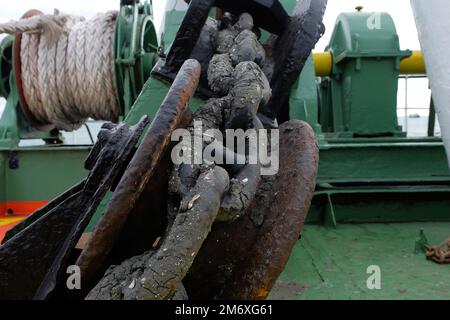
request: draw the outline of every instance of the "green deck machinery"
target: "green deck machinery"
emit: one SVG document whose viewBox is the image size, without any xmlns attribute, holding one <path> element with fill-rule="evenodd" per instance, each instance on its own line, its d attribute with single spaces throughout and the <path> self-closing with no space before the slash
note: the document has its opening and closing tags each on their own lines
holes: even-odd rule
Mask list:
<svg viewBox="0 0 450 320">
<path fill-rule="evenodd" d="M 326 49 L 332 60 L 331 70 L 317 81 L 318 95 L 310 89 L 311 98 L 309 104 L 307 98 L 299 98 L 300 105 L 297 101 L 291 101 L 291 115 L 295 116 L 296 108 L 304 108 L 303 115 L 313 115 L 313 118 L 304 117 L 316 130 L 320 148 L 320 164 L 315 203 L 309 217 L 312 222 L 324 219 L 334 225 L 338 222 L 412 221 L 449 220 L 449 174 L 443 145 L 440 138 L 432 136 L 420 138 L 408 138 L 406 132 L 398 125 L 397 112 L 397 98 L 398 80 L 401 72 L 415 72 L 405 67 L 413 52 L 399 50 L 399 40 L 393 20 L 387 13 L 352 12 L 339 15 L 329 44 Z M 301 80 L 313 83 L 315 77 L 311 72 L 308 80 L 300 79 L 299 88 L 303 87 Z M 431 112 L 430 120 L 432 127 L 434 116 Z M 371 24 L 375 20 L 382 28 Z"/>
<path fill-rule="evenodd" d="M 450 176 L 443 144 L 439 137 L 409 138 L 397 120 L 397 91 L 402 62 L 412 56 L 413 52 L 400 50 L 398 37 L 392 17 L 385 13 L 352 12 L 339 15 L 326 54 L 330 67 L 320 65 L 318 56 L 311 55 L 289 97 L 289 114 L 279 115 L 279 123 L 289 118 L 304 120 L 314 128 L 320 150 L 320 160 L 316 191 L 308 217 L 309 224 L 302 241 L 294 251 L 289 264 L 272 296 L 280 298 L 327 298 L 396 297 L 397 290 L 404 290 L 401 283 L 412 290 L 411 277 L 400 277 L 386 292 L 370 292 L 361 285 L 344 284 L 330 265 L 329 259 L 352 260 L 344 250 L 335 247 L 331 258 L 320 256 L 319 251 L 331 242 L 338 246 L 336 239 L 351 242 L 362 238 L 360 247 L 354 248 L 358 262 L 348 270 L 365 284 L 366 267 L 374 260 L 393 257 L 386 251 L 401 247 L 398 254 L 412 251 L 415 237 L 423 226 L 433 233 L 432 240 L 441 240 L 447 236 L 450 218 Z M 82 164 L 90 149 L 90 145 L 66 145 L 57 130 L 43 131 L 34 128 L 23 112 L 16 86 L 14 67 L 14 38 L 5 38 L 0 47 L 0 94 L 8 100 L 0 122 L 0 218 L 17 219 L 23 218 L 86 176 Z M 165 30 L 159 44 L 152 20 L 151 4 L 140 5 L 138 1 L 122 1 L 116 29 L 116 69 L 124 122 L 134 124 L 145 114 L 154 117 L 169 88 L 168 83 L 150 75 L 152 69 L 164 67 L 164 44 L 170 44 L 175 37 L 174 26 L 179 26 L 185 12 L 173 9 L 166 12 Z M 418 258 L 413 261 L 393 259 L 397 265 L 386 264 L 390 272 L 397 273 L 413 265 L 421 267 L 427 262 Z M 423 294 L 438 297 L 440 292 L 448 293 L 448 284 L 425 286 L 426 273 L 416 282 L 423 286 Z M 21 146 L 19 142 L 26 139 L 44 139 L 40 146 Z M 426 265 L 423 272 L 434 272 L 446 276 L 449 271 Z M 367 224 L 374 223 L 406 222 L 404 228 L 375 225 Z M 383 242 L 375 253 L 367 249 L 374 238 Z M 103 209 L 101 205 L 86 231 L 91 231 Z M 205 101 L 196 96 L 189 106 L 194 110 Z M 288 12 L 294 7 L 296 0 L 281 1 Z M 367 23 L 373 19 L 381 24 L 382 28 Z M 396 233 L 405 233 L 403 238 L 395 240 Z M 431 108 L 430 125 L 435 117 Z M 365 228 L 366 234 L 354 229 Z M 310 294 L 302 295 L 310 288 Z M 367 233 L 374 237 L 367 239 Z"/>
<path fill-rule="evenodd" d="M 404 129 L 398 125 L 397 110 L 398 76 L 424 75 L 425 67 L 420 52 L 402 51 L 399 47 L 399 38 L 392 18 L 386 13 L 351 12 L 339 14 L 326 52 L 314 54 L 315 69 L 311 58 L 309 67 L 305 68 L 290 98 L 290 117 L 307 120 L 315 130 L 320 151 L 319 170 L 314 199 L 308 214 L 308 222 L 285 270 L 271 294 L 271 298 L 310 299 L 448 299 L 450 292 L 448 281 L 450 270 L 444 265 L 437 265 L 425 260 L 421 247 L 428 242 L 438 243 L 448 237 L 450 213 L 450 180 L 445 151 L 441 138 L 434 136 L 435 116 L 431 99 L 427 136 L 416 138 L 408 137 Z M 374 289 L 368 283 L 374 269 L 379 270 L 380 287 Z"/>
</svg>

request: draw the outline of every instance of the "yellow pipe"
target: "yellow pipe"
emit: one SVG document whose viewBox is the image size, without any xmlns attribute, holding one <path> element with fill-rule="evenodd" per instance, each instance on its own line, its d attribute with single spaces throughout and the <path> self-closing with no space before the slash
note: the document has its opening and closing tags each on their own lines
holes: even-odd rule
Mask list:
<svg viewBox="0 0 450 320">
<path fill-rule="evenodd" d="M 421 51 L 413 51 L 411 56 L 400 61 L 400 74 L 405 75 L 425 75 L 426 73 L 425 65 Z M 315 65 L 316 76 L 330 76 L 332 69 L 332 56 L 330 52 L 325 52 L 321 53 L 313 53 L 314 66 Z"/>
<path fill-rule="evenodd" d="M 400 66 L 400 73 L 406 75 L 422 75 L 426 74 L 426 70 L 424 61 L 423 56 L 421 51 L 413 51 L 412 55 L 409 57 L 402 60 L 401 59 Z"/>
<path fill-rule="evenodd" d="M 325 52 L 321 53 L 313 53 L 313 57 L 315 68 L 316 76 L 322 77 L 330 75 L 332 70 L 332 56 L 330 52 Z"/>
</svg>

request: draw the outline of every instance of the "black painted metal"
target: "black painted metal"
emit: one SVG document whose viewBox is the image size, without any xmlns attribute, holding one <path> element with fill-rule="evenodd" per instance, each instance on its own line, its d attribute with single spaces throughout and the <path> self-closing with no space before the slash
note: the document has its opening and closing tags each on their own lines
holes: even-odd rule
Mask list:
<svg viewBox="0 0 450 320">
<path fill-rule="evenodd" d="M 290 21 L 285 31 L 277 40 L 273 42 L 273 68 L 270 82 L 272 90 L 272 97 L 268 104 L 261 112 L 275 119 L 278 115 L 279 124 L 287 120 L 287 111 L 289 108 L 289 97 L 292 86 L 298 78 L 312 50 L 325 31 L 322 21 L 326 6 L 328 0 L 303 0 L 298 2 Z"/>
<path fill-rule="evenodd" d="M 196 44 L 210 11 L 214 4 L 215 0 L 193 0 L 190 4 L 185 16 L 170 50 L 167 56 L 165 65 L 161 71 L 162 74 L 168 75 L 170 79 L 174 79 L 178 71 L 186 60 L 190 58 L 192 52 Z"/>
<path fill-rule="evenodd" d="M 2 239 L 2 244 L 4 244 L 20 232 L 49 212 L 51 210 L 76 193 L 81 191 L 86 181 L 84 178 L 81 182 L 65 192 L 47 204 L 46 206 L 36 210 L 33 214 L 26 219 L 20 222 L 7 232 L 3 240 Z"/>
<path fill-rule="evenodd" d="M 216 6 L 220 8 L 225 12 L 229 12 L 238 15 L 245 12 L 250 13 L 254 20 L 256 26 L 264 29 L 274 34 L 280 35 L 284 32 L 286 25 L 289 21 L 289 15 L 278 0 L 241 0 L 237 1 L 221 0 L 216 0 Z"/>
</svg>

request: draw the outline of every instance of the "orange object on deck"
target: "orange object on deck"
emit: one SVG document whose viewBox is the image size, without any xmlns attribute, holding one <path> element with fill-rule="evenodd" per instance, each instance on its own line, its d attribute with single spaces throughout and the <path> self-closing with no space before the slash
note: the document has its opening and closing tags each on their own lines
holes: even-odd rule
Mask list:
<svg viewBox="0 0 450 320">
<path fill-rule="evenodd" d="M 18 223 L 29 216 L 35 211 L 40 208 L 46 205 L 49 201 L 26 201 L 22 202 L 12 201 L 10 202 L 6 202 L 0 203 L 0 242 L 2 241 L 7 231 L 14 227 Z"/>
</svg>

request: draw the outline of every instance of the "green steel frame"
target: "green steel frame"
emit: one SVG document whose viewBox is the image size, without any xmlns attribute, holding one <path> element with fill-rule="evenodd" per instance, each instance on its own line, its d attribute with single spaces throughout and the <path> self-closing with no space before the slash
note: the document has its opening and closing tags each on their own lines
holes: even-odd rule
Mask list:
<svg viewBox="0 0 450 320">
<path fill-rule="evenodd" d="M 328 77 L 317 79 L 311 62 L 307 65 L 291 94 L 290 107 L 290 117 L 308 121 L 315 130 L 320 151 L 319 170 L 315 195 L 307 222 L 324 223 L 334 226 L 339 222 L 428 221 L 450 220 L 450 174 L 442 141 L 431 133 L 434 129 L 434 112 L 431 103 L 428 137 L 409 139 L 398 124 L 396 103 L 400 60 L 410 55 L 412 51 L 401 51 L 394 23 L 387 13 L 375 13 L 353 12 L 339 15 L 327 49 L 333 57 L 332 74 Z M 369 19 L 376 19 L 381 28 L 369 28 Z M 316 83 L 318 90 L 313 89 Z"/>
</svg>

